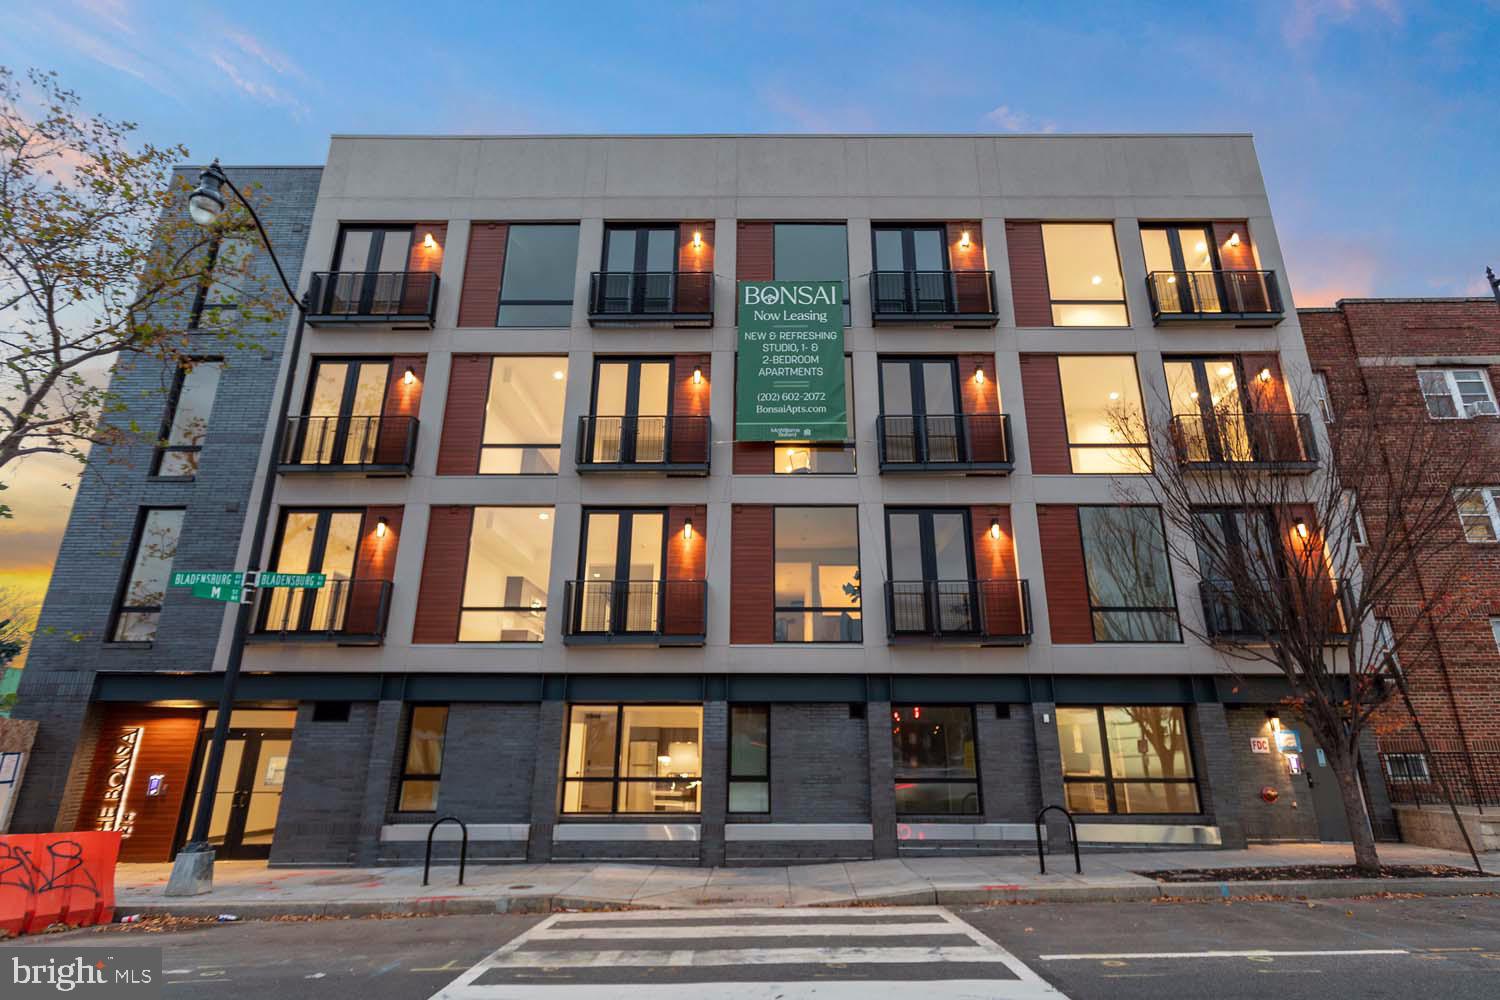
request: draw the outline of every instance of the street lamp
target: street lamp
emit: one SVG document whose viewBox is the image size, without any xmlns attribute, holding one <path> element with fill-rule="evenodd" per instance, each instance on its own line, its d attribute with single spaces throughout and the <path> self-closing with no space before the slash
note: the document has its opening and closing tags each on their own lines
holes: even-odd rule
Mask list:
<svg viewBox="0 0 1500 1000">
<path fill-rule="evenodd" d="M 1500 278 L 1497 277 L 1492 267 L 1486 266 L 1486 275 L 1498 304 L 1500 304 Z"/>
<path fill-rule="evenodd" d="M 189 197 L 189 213 L 194 223 L 206 227 L 216 223 L 226 206 L 225 188 L 239 201 L 254 222 L 287 295 L 297 311 L 296 327 L 287 347 L 289 355 L 279 396 L 273 401 L 273 443 L 260 472 L 258 501 L 247 568 L 250 573 L 258 572 L 270 511 L 277 458 L 284 448 L 285 422 L 280 416 L 291 394 L 307 312 L 311 302 L 311 294 L 299 297 L 288 280 L 256 209 L 229 179 L 216 160 L 200 174 L 200 184 Z M 198 801 L 188 841 L 175 858 L 165 894 L 172 896 L 196 895 L 212 891 L 214 851 L 208 837 L 245 645 L 252 618 L 251 605 L 243 599 L 236 605 L 233 635 L 226 662 L 216 718 L 198 794 Z"/>
</svg>

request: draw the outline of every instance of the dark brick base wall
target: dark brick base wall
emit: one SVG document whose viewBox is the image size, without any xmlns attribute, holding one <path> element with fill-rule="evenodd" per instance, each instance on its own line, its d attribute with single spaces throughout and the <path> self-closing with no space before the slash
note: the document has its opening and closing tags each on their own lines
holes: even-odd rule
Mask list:
<svg viewBox="0 0 1500 1000">
<path fill-rule="evenodd" d="M 316 864 L 343 865 L 356 863 L 361 832 L 361 820 L 377 703 L 363 702 L 351 705 L 348 721 L 314 722 L 312 702 L 299 704 L 281 805 L 271 852 L 271 864 Z"/>
<path fill-rule="evenodd" d="M 820 823 L 870 822 L 869 771 L 866 742 L 866 718 L 852 718 L 847 703 L 825 704 L 776 704 L 771 706 L 770 766 L 771 802 L 771 822 Z"/>
</svg>

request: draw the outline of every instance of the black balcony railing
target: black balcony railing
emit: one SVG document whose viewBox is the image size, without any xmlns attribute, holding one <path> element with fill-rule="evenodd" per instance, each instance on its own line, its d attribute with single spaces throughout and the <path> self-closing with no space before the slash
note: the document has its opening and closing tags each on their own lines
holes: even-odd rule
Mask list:
<svg viewBox="0 0 1500 1000">
<path fill-rule="evenodd" d="M 1181 321 L 1225 321 L 1245 325 L 1276 325 L 1285 315 L 1274 270 L 1217 270 L 1213 271 L 1151 271 L 1146 281 L 1155 323 Z"/>
<path fill-rule="evenodd" d="M 370 416 L 288 416 L 278 470 L 283 473 L 313 473 L 410 474 L 414 457 L 418 428 L 418 418 L 407 416 L 390 417 Z"/>
<path fill-rule="evenodd" d="M 651 271 L 601 271 L 590 274 L 589 319 L 594 326 L 627 325 L 664 325 L 706 327 L 713 326 L 713 272 Z"/>
<path fill-rule="evenodd" d="M 1221 580 L 1200 580 L 1199 588 L 1207 634 L 1214 639 L 1244 643 L 1269 642 L 1283 630 L 1277 622 L 1262 619 L 1310 620 L 1313 627 L 1325 631 L 1328 643 L 1336 644 L 1347 640 L 1351 627 L 1352 607 L 1347 582 L 1328 578 L 1317 583 L 1314 594 L 1303 594 L 1300 587 L 1288 580 L 1271 580 L 1259 585 L 1266 593 L 1252 601 L 1241 600 L 1239 591 L 1233 582 Z"/>
<path fill-rule="evenodd" d="M 401 271 L 397 272 L 318 272 L 313 275 L 309 291 L 311 304 L 307 322 L 315 326 L 362 324 L 384 324 L 431 328 L 434 322 L 439 276 L 434 272 Z"/>
<path fill-rule="evenodd" d="M 1179 463 L 1189 468 L 1259 467 L 1274 471 L 1303 472 L 1318 468 L 1319 455 L 1311 417 L 1301 413 L 1210 413 L 1174 415 L 1171 424 L 1173 442 Z"/>
<path fill-rule="evenodd" d="M 1023 645 L 1031 642 L 1032 624 L 1028 581 L 1021 579 L 992 579 L 988 580 L 924 580 L 887 582 L 885 589 L 888 636 L 892 642 L 934 640 L 985 645 Z"/>
<path fill-rule="evenodd" d="M 255 590 L 254 627 L 248 640 L 259 642 L 279 641 L 347 645 L 381 645 L 385 636 L 393 586 L 389 580 L 330 579 L 321 589 L 262 588 Z"/>
<path fill-rule="evenodd" d="M 595 416 L 579 417 L 576 462 L 579 473 L 617 472 L 632 473 L 660 473 L 703 476 L 709 474 L 712 446 L 710 418 L 703 416 Z"/>
<path fill-rule="evenodd" d="M 998 319 L 993 272 L 944 270 L 924 271 L 897 270 L 893 271 L 874 271 L 869 274 L 872 317 L 873 324 L 934 324 L 960 326 L 994 327 Z"/>
<path fill-rule="evenodd" d="M 1011 470 L 1014 464 L 1009 417 L 1005 414 L 957 414 L 883 415 L 876 422 L 881 472 L 934 472 L 1001 473 Z"/>
<path fill-rule="evenodd" d="M 565 595 L 564 642 L 570 644 L 703 645 L 706 634 L 706 582 L 702 580 L 591 580 L 566 581 Z"/>
</svg>

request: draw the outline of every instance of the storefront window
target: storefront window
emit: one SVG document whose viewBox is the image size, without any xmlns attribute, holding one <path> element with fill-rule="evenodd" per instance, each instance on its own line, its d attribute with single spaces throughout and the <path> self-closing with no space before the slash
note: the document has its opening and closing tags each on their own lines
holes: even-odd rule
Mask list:
<svg viewBox="0 0 1500 1000">
<path fill-rule="evenodd" d="M 777 507 L 774 514 L 775 606 L 774 639 L 778 642 L 862 642 L 861 599 L 857 514 L 855 507 Z"/>
<path fill-rule="evenodd" d="M 928 815 L 975 815 L 981 812 L 978 782 L 974 716 L 970 706 L 895 705 L 892 718 L 892 744 L 897 814 Z"/>
<path fill-rule="evenodd" d="M 700 811 L 702 711 L 701 706 L 571 706 L 569 719 L 563 793 L 563 813 L 696 814 Z"/>
<path fill-rule="evenodd" d="M 1068 809 L 1076 813 L 1161 814 L 1196 814 L 1201 811 L 1190 749 L 1184 709 L 1178 706 L 1058 707 L 1057 721 Z"/>
<path fill-rule="evenodd" d="M 430 812 L 436 810 L 441 775 L 445 733 L 448 710 L 447 706 L 414 706 L 410 712 L 409 732 L 398 797 L 398 812 Z"/>
<path fill-rule="evenodd" d="M 735 705 L 730 709 L 730 745 L 728 810 L 732 813 L 766 813 L 770 811 L 769 792 L 769 707 L 764 705 Z"/>
</svg>

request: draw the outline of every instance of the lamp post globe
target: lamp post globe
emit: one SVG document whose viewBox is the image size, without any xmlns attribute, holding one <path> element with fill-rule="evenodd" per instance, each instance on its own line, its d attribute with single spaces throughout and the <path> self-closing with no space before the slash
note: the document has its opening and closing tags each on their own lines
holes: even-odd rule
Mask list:
<svg viewBox="0 0 1500 1000">
<path fill-rule="evenodd" d="M 200 184 L 189 197 L 189 212 L 194 223 L 205 227 L 213 224 L 225 208 L 225 201 L 222 194 L 223 174 L 216 162 L 200 174 Z"/>
</svg>

